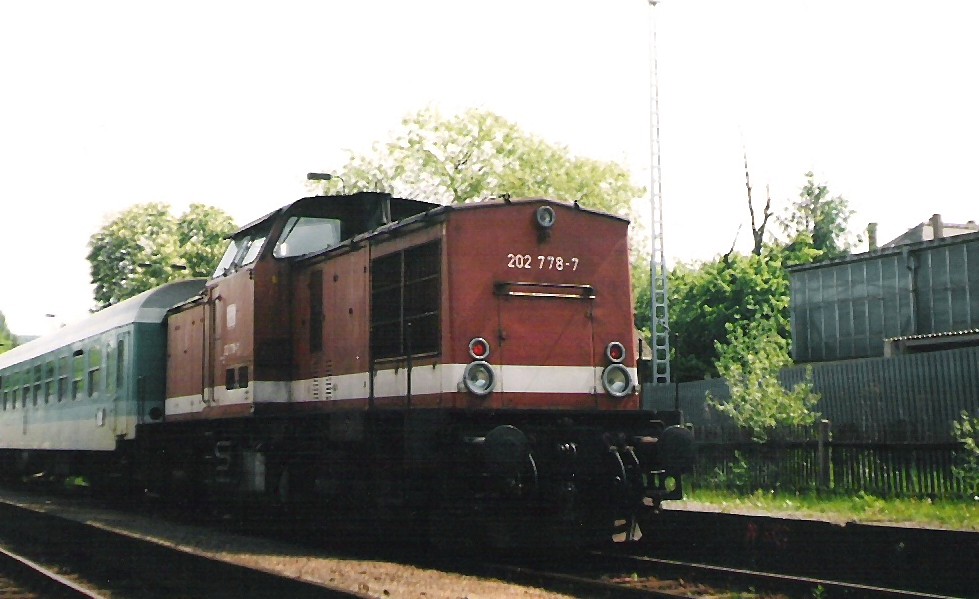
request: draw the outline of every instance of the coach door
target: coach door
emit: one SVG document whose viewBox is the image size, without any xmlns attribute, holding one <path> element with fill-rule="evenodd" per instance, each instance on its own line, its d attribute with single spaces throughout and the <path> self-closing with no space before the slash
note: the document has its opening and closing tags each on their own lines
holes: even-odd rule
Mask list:
<svg viewBox="0 0 979 599">
<path fill-rule="evenodd" d="M 110 425 L 115 436 L 127 434 L 129 414 L 133 408 L 127 400 L 132 397 L 131 392 L 131 375 L 129 371 L 130 333 L 126 331 L 117 334 L 110 347 L 107 357 L 109 370 L 106 382 L 106 388 L 110 395 L 111 409 Z M 139 404 L 139 397 L 135 400 Z"/>
<path fill-rule="evenodd" d="M 509 407 L 547 407 L 559 402 L 565 405 L 574 398 L 578 407 L 591 407 L 595 401 L 595 387 L 592 308 L 593 292 L 590 287 L 578 285 L 555 285 L 536 283 L 498 283 L 496 289 L 500 325 L 498 361 L 501 367 L 498 391 L 502 391 L 503 405 Z M 494 363 L 491 353 L 490 363 Z"/>
</svg>

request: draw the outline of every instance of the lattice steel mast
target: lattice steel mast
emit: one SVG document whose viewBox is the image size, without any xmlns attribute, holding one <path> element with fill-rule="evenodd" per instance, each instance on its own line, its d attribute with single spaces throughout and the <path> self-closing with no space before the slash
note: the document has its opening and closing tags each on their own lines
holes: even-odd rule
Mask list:
<svg viewBox="0 0 979 599">
<path fill-rule="evenodd" d="M 651 73 L 650 78 L 650 144 L 651 172 L 650 191 L 651 213 L 651 254 L 650 263 L 651 285 L 651 332 L 653 379 L 655 383 L 671 383 L 670 361 L 669 318 L 667 292 L 667 277 L 663 238 L 659 111 L 655 8 L 660 0 L 648 0 L 649 10 L 649 49 Z"/>
</svg>

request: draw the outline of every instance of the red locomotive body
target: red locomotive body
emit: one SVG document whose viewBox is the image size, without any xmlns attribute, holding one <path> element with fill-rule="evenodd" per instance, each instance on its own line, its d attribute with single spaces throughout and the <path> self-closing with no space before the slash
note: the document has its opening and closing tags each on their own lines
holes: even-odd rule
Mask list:
<svg viewBox="0 0 979 599">
<path fill-rule="evenodd" d="M 166 422 L 144 426 L 142 452 L 156 457 L 161 486 L 205 490 L 218 497 L 244 494 L 371 519 L 426 514 L 435 537 L 462 535 L 498 546 L 592 542 L 635 530 L 631 525 L 665 499 L 681 497 L 680 474 L 690 464 L 691 439 L 676 414 L 641 411 L 637 385 L 637 342 L 632 323 L 626 220 L 549 200 L 490 201 L 458 206 L 438 206 L 369 192 L 348 196 L 305 198 L 247 226 L 233 236 L 228 254 L 201 296 L 175 308 L 169 316 Z"/>
</svg>

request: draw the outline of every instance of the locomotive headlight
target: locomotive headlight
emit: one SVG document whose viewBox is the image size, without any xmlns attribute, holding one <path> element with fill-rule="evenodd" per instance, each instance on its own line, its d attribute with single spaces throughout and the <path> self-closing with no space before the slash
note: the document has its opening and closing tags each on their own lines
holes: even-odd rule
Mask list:
<svg viewBox="0 0 979 599">
<path fill-rule="evenodd" d="M 545 205 L 537 208 L 535 215 L 535 219 L 538 226 L 539 227 L 544 230 L 549 229 L 553 226 L 556 219 L 556 215 L 552 207 Z"/>
<path fill-rule="evenodd" d="M 621 363 L 614 363 L 605 368 L 602 374 L 602 384 L 608 394 L 618 398 L 625 397 L 633 392 L 634 386 L 632 378 L 628 370 Z"/>
<path fill-rule="evenodd" d="M 614 340 L 613 342 L 609 343 L 606 349 L 606 356 L 609 361 L 613 363 L 621 363 L 625 357 L 625 349 L 623 344 Z"/>
<path fill-rule="evenodd" d="M 484 361 L 478 360 L 467 365 L 463 374 L 463 382 L 466 388 L 472 393 L 478 396 L 484 396 L 490 393 L 493 389 L 495 385 L 495 373 L 491 365 Z"/>
</svg>

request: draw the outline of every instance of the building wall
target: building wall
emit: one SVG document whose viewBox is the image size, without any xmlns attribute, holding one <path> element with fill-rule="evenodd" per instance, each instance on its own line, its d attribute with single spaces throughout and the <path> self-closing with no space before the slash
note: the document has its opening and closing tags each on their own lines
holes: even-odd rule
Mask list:
<svg viewBox="0 0 979 599">
<path fill-rule="evenodd" d="M 793 358 L 801 363 L 884 356 L 884 339 L 903 336 L 953 332 L 979 328 L 979 234 L 970 234 L 873 251 L 837 261 L 790 269 Z"/>
</svg>

